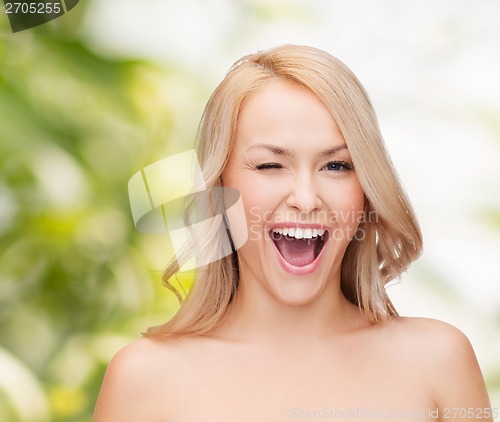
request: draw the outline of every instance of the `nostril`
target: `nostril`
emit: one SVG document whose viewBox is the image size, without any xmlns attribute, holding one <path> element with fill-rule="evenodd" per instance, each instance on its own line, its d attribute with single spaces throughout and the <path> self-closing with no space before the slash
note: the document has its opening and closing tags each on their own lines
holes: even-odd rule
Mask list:
<svg viewBox="0 0 500 422">
<path fill-rule="evenodd" d="M 313 190 L 297 190 L 290 194 L 286 202 L 288 206 L 295 208 L 308 213 L 323 206 L 323 202 L 318 194 Z"/>
</svg>

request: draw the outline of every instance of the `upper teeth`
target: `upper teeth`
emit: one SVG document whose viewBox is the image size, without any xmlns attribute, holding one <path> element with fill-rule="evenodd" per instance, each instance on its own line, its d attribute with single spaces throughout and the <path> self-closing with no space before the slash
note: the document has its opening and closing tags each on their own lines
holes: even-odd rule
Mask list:
<svg viewBox="0 0 500 422">
<path fill-rule="evenodd" d="M 285 235 L 299 239 L 305 238 L 306 239 L 310 239 L 314 237 L 321 236 L 325 233 L 325 229 L 297 228 L 276 228 L 272 230 L 274 234 L 275 233 Z"/>
</svg>

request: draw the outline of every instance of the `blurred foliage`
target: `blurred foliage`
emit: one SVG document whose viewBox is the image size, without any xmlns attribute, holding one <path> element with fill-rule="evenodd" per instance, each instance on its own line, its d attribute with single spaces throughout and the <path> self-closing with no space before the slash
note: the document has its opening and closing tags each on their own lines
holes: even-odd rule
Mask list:
<svg viewBox="0 0 500 422">
<path fill-rule="evenodd" d="M 135 232 L 129 209 L 127 183 L 132 174 L 174 149 L 180 151 L 191 147 L 193 138 L 180 142 L 184 135 L 174 114 L 185 113 L 203 92 L 182 71 L 145 62 L 107 58 L 91 50 L 75 33 L 86 11 L 80 5 L 77 12 L 33 30 L 10 34 L 2 21 L 0 46 L 0 421 L 86 421 L 90 420 L 105 368 L 111 354 L 150 325 L 164 322 L 178 307 L 175 298 L 161 287 L 159 270 L 168 260 L 168 250 L 160 250 L 164 242 Z M 155 252 L 159 259 L 155 262 L 145 253 L 146 245 L 160 245 Z M 186 98 L 179 102 L 180 90 Z"/>
</svg>

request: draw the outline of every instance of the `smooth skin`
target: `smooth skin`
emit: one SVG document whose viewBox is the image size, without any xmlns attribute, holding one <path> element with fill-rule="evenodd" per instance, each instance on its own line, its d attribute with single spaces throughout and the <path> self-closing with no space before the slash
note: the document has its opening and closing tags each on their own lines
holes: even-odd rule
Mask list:
<svg viewBox="0 0 500 422">
<path fill-rule="evenodd" d="M 357 226 L 356 213 L 363 208 L 364 196 L 343 137 L 327 109 L 314 94 L 294 83 L 274 80 L 251 95 L 242 108 L 238 122 L 234 149 L 223 175 L 223 183 L 242 192 L 250 238 L 239 251 L 241 277 L 237 294 L 222 324 L 204 336 L 189 336 L 166 340 L 143 338 L 129 345 L 116 354 L 108 367 L 94 414 L 93 422 L 280 421 L 342 418 L 359 421 L 385 420 L 492 421 L 486 388 L 472 347 L 464 334 L 446 323 L 424 318 L 393 318 L 383 323 L 369 324 L 358 308 L 346 300 L 340 289 L 340 266 L 346 248 Z M 287 222 L 320 224 L 337 235 L 326 243 L 319 264 L 312 273 L 301 275 L 291 273 L 280 265 L 274 245 L 268 234 L 271 227 Z"/>
</svg>

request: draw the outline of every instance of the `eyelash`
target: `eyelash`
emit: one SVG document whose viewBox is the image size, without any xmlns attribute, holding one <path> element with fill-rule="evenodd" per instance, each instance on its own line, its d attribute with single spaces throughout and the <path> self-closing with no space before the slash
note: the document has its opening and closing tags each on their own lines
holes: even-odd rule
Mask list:
<svg viewBox="0 0 500 422">
<path fill-rule="evenodd" d="M 331 165 L 340 166 L 341 168 L 337 170 L 328 170 L 331 171 L 335 172 L 344 171 L 350 171 L 354 169 L 353 165 L 350 163 L 346 161 L 340 160 L 336 160 L 338 161 L 332 161 L 326 164 L 322 169 L 324 169 Z M 280 169 L 284 167 L 281 164 L 277 163 L 264 163 L 254 166 L 258 170 L 263 170 Z"/>
</svg>

